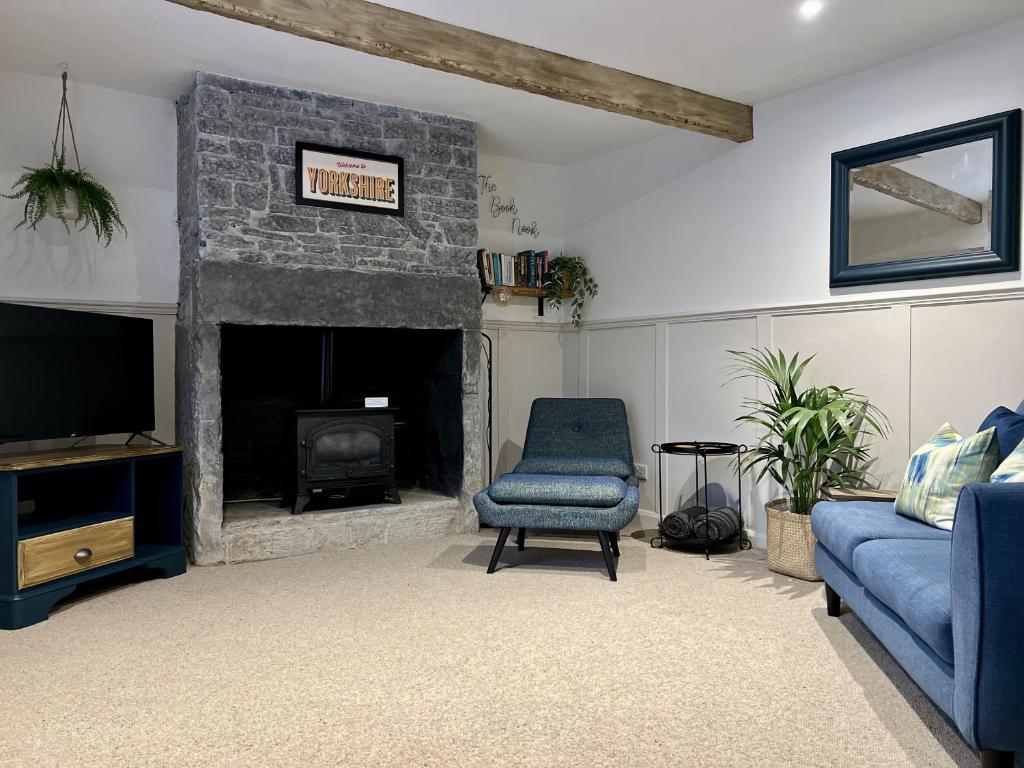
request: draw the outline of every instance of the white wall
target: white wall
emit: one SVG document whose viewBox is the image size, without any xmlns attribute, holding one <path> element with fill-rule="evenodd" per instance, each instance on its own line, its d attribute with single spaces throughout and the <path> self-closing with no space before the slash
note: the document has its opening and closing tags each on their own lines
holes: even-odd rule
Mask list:
<svg viewBox="0 0 1024 768">
<path fill-rule="evenodd" d="M 564 167 L 481 154 L 478 158 L 478 248 L 515 254 L 523 250 L 549 250 L 551 258 L 557 257 L 564 247 L 566 184 L 566 171 Z M 489 300 L 484 304 L 484 317 L 502 321 L 537 321 L 555 323 L 562 322 L 562 311 L 546 308 L 543 318 L 537 318 L 537 300 L 516 296 L 508 306 L 499 307 Z M 512 214 L 501 206 L 513 205 L 518 213 Z"/>
<path fill-rule="evenodd" d="M 178 248 L 176 217 L 176 122 L 172 101 L 147 97 L 75 82 L 71 72 L 69 100 L 82 165 L 113 192 L 128 230 L 127 237 L 117 234 L 109 247 L 103 247 L 90 233 L 67 234 L 59 223 L 47 217 L 36 230 L 13 229 L 22 216 L 19 201 L 0 200 L 0 296 L 13 297 L 147 303 L 173 303 L 177 302 Z M 24 166 L 36 167 L 49 162 L 60 96 L 60 78 L 1 72 L 0 77 L 0 103 L 6 105 L 0 127 L 0 190 L 8 191 Z"/>
<path fill-rule="evenodd" d="M 972 35 L 754 107 L 754 140 L 741 145 L 679 133 L 568 168 L 567 247 L 587 257 L 597 281 L 605 287 L 594 303 L 591 319 L 711 311 L 825 300 L 867 292 L 862 288 L 830 294 L 828 283 L 830 184 L 830 154 L 835 151 L 1024 106 L 1024 19 Z M 878 296 L 922 295 L 966 286 L 1020 286 L 1020 273 L 937 281 L 868 290 Z"/>
<path fill-rule="evenodd" d="M 947 420 L 967 433 L 996 405 L 1015 406 L 1024 395 L 1024 369 L 1019 356 L 1005 351 L 1024 348 L 1024 286 L 1018 273 L 829 292 L 828 288 L 830 156 L 833 151 L 1024 106 L 1024 19 L 755 107 L 755 140 L 743 145 L 679 134 L 568 168 L 566 226 L 568 248 L 587 257 L 601 289 L 583 333 L 580 378 L 582 394 L 619 395 L 627 401 L 637 460 L 651 465 L 650 479 L 643 489 L 642 508 L 653 512 L 657 498 L 650 443 L 691 438 L 750 443 L 756 436 L 734 422 L 750 386 L 728 382 L 726 350 L 765 345 L 819 356 L 808 371 L 812 380 L 859 388 L 890 415 L 893 433 L 877 450 L 876 476 L 883 487 L 897 486 L 910 451 Z M 693 463 L 685 459 L 667 458 L 664 495 L 668 509 L 687 503 L 693 492 Z M 743 503 L 755 541 L 763 546 L 763 504 L 779 490 L 744 479 Z M 727 462 L 713 463 L 710 476 L 733 502 L 735 484 Z"/>
</svg>

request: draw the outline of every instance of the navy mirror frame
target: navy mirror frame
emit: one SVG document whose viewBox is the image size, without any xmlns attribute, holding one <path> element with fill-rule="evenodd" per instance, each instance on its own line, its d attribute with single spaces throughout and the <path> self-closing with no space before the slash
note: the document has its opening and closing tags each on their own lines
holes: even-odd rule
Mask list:
<svg viewBox="0 0 1024 768">
<path fill-rule="evenodd" d="M 834 288 L 925 279 L 1017 271 L 1020 267 L 1021 196 L 1021 109 L 1009 111 L 834 153 L 832 159 L 830 287 Z M 991 250 L 855 266 L 849 265 L 849 181 L 851 169 L 898 158 L 988 138 L 993 139 L 993 200 L 991 218 Z"/>
</svg>

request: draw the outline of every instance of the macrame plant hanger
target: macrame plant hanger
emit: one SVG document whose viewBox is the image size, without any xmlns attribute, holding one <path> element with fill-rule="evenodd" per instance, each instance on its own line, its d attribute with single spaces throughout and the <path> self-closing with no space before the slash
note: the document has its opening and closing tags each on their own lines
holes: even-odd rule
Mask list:
<svg viewBox="0 0 1024 768">
<path fill-rule="evenodd" d="M 65 157 L 66 138 L 69 132 L 71 140 L 77 170 L 81 171 L 80 163 L 70 111 L 67 99 L 67 83 L 68 73 L 66 64 L 61 65 L 62 94 L 53 144 L 51 163 L 56 166 L 58 162 L 63 165 Z M 59 140 L 60 146 L 60 155 L 57 149 Z"/>
</svg>

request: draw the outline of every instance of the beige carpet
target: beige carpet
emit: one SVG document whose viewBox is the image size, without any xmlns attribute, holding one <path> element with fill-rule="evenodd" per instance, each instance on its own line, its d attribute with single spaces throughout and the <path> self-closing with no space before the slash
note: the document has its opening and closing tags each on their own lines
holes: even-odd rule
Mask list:
<svg viewBox="0 0 1024 768">
<path fill-rule="evenodd" d="M 499 573 L 484 575 L 495 532 L 226 567 L 192 568 L 185 576 L 99 592 L 66 605 L 47 622 L 19 632 L 0 633 L 0 765 L 31 766 L 563 766 L 976 766 L 976 757 L 853 616 L 828 619 L 820 587 L 770 574 L 758 552 L 711 558 L 652 549 L 641 539 L 623 541 L 619 583 L 607 581 L 596 542 L 555 537 L 533 538 L 522 555 L 509 546 Z"/>
</svg>

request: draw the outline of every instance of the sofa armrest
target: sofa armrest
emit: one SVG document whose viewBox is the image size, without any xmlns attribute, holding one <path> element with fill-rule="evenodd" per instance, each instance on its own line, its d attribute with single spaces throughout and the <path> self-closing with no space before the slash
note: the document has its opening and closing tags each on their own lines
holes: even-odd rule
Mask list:
<svg viewBox="0 0 1024 768">
<path fill-rule="evenodd" d="M 1024 483 L 974 484 L 964 488 L 959 499 L 952 536 L 951 577 L 954 654 L 954 718 L 965 738 L 977 748 L 1013 751 L 1024 749 L 1024 641 L 1024 552 L 1021 547 L 1024 530 Z"/>
</svg>

